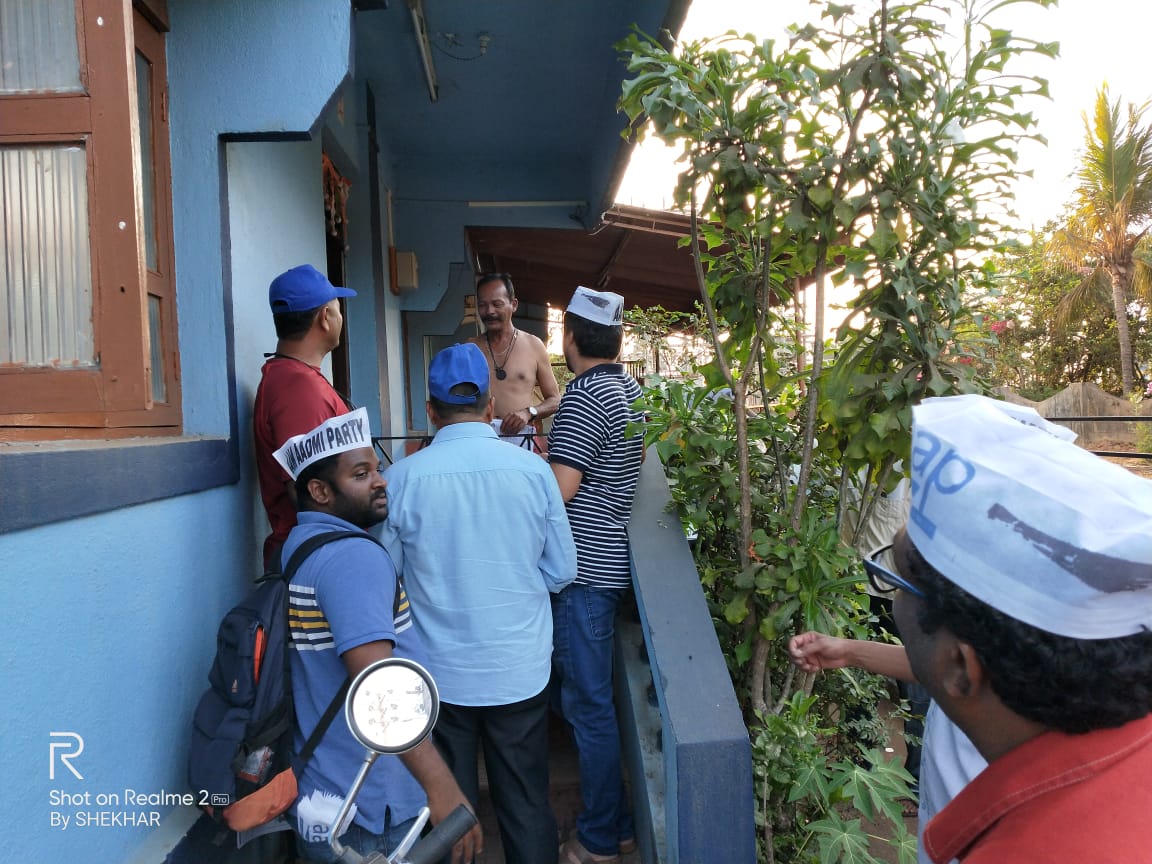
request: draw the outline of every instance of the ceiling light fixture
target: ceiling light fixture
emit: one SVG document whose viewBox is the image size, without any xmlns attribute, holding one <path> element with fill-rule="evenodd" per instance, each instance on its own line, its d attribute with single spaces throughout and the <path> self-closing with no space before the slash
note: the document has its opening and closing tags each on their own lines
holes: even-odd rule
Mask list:
<svg viewBox="0 0 1152 864">
<path fill-rule="evenodd" d="M 418 48 L 426 82 L 431 101 L 435 103 L 438 99 L 438 82 L 432 56 L 432 50 L 423 5 L 423 0 L 408 0 L 408 7 L 413 24 Z"/>
<path fill-rule="evenodd" d="M 583 200 L 469 200 L 466 205 L 470 208 L 525 208 L 585 206 L 587 202 Z"/>
</svg>

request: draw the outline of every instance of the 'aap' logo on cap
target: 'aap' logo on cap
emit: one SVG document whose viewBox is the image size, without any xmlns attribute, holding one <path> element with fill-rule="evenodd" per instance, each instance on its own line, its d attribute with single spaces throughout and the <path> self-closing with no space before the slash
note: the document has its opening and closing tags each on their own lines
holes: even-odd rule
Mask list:
<svg viewBox="0 0 1152 864">
<path fill-rule="evenodd" d="M 956 494 L 971 482 L 977 472 L 975 466 L 957 454 L 954 448 L 947 447 L 936 436 L 919 429 L 914 436 L 912 448 L 912 475 L 911 482 L 912 500 L 909 517 L 930 538 L 934 537 L 938 524 L 927 514 L 929 497 L 935 492 L 946 496 Z"/>
</svg>

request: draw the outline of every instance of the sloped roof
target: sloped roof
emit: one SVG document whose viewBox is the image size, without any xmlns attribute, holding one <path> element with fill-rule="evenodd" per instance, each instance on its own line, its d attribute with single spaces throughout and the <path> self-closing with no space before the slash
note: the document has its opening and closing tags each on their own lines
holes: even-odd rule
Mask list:
<svg viewBox="0 0 1152 864">
<path fill-rule="evenodd" d="M 699 295 L 691 251 L 679 241 L 689 233 L 689 217 L 676 213 L 617 205 L 604 213 L 600 225 L 590 233 L 575 225 L 573 229 L 469 227 L 466 232 L 473 266 L 477 272 L 505 272 L 511 274 L 518 296 L 523 302 L 565 306 L 577 284 L 623 294 L 627 308 L 661 306 L 670 311 L 692 311 Z"/>
</svg>

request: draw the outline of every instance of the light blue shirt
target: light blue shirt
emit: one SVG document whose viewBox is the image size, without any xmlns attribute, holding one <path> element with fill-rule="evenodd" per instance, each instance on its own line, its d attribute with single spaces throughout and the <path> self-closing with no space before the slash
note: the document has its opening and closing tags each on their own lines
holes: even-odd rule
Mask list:
<svg viewBox="0 0 1152 864">
<path fill-rule="evenodd" d="M 541 456 L 504 444 L 487 424 L 465 421 L 439 430 L 430 446 L 395 463 L 386 472 L 390 513 L 381 536 L 403 578 L 411 603 L 414 626 L 427 649 L 430 669 L 445 703 L 467 706 L 506 705 L 540 694 L 549 681 L 553 638 L 550 593 L 559 591 L 576 577 L 576 551 L 562 497 L 550 466 Z"/>
</svg>

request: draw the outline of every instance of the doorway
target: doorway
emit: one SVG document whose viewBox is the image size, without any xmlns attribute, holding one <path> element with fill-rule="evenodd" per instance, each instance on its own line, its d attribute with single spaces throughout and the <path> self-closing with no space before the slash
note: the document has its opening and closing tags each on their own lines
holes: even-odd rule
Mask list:
<svg viewBox="0 0 1152 864">
<path fill-rule="evenodd" d="M 340 175 L 327 154 L 322 155 L 324 196 L 326 264 L 328 279 L 334 286 L 345 287 L 346 214 L 347 202 L 351 183 Z M 349 337 L 346 299 L 340 298 L 338 302 L 345 322 L 339 343 L 331 354 L 333 387 L 348 400 L 351 395 L 351 384 L 348 343 Z"/>
</svg>

